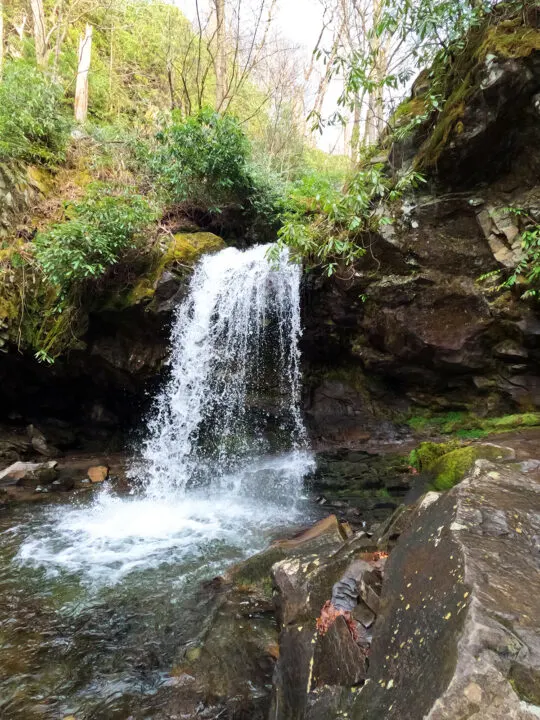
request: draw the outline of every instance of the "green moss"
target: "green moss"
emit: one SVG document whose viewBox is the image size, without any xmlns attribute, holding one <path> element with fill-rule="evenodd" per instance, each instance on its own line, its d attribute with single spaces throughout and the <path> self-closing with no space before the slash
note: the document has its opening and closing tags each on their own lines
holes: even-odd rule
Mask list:
<svg viewBox="0 0 540 720">
<path fill-rule="evenodd" d="M 20 310 L 20 304 L 14 293 L 5 292 L 7 291 L 3 287 L 0 296 L 0 319 L 5 325 L 9 325 L 10 321 L 17 320 Z"/>
<path fill-rule="evenodd" d="M 515 59 L 529 56 L 533 52 L 540 49 L 540 31 L 535 28 L 522 25 L 520 18 L 504 21 L 489 28 L 486 35 L 485 40 L 480 49 L 478 55 L 482 58 L 491 53 L 502 57 Z"/>
<path fill-rule="evenodd" d="M 534 427 L 540 425 L 540 413 L 530 412 L 532 413 L 517 414 L 504 416 L 486 421 L 485 429 L 490 429 L 495 432 L 498 431 L 504 431 L 522 427 Z"/>
<path fill-rule="evenodd" d="M 38 189 L 44 196 L 50 192 L 52 185 L 52 179 L 51 172 L 45 168 L 36 166 L 28 166 L 27 173 L 29 183 Z"/>
<path fill-rule="evenodd" d="M 453 435 L 462 439 L 479 439 L 493 433 L 504 432 L 523 427 L 535 427 L 540 426 L 540 413 L 533 412 L 509 415 L 493 418 L 482 418 L 472 413 L 461 411 L 438 414 L 427 412 L 423 415 L 414 415 L 407 420 L 407 424 L 416 432 L 423 433 L 439 433 L 445 435 Z"/>
<path fill-rule="evenodd" d="M 408 419 L 407 424 L 414 430 L 420 432 L 425 430 L 438 431 L 444 434 L 449 434 L 461 428 L 464 424 L 466 425 L 470 416 L 466 411 L 452 411 L 442 414 L 433 414 L 428 411 L 423 415 L 415 415 Z"/>
<path fill-rule="evenodd" d="M 427 110 L 427 106 L 425 98 L 420 96 L 412 98 L 401 103 L 396 109 L 389 122 L 390 126 L 395 129 L 403 127 L 426 114 Z"/>
<path fill-rule="evenodd" d="M 202 255 L 223 249 L 226 245 L 220 237 L 208 232 L 194 232 L 190 233 L 179 233 L 173 236 L 165 249 L 161 252 L 148 256 L 146 267 L 140 269 L 137 282 L 108 298 L 102 306 L 107 309 L 122 310 L 152 299 L 159 280 L 166 270 L 176 270 L 183 269 L 190 270 Z"/>
<path fill-rule="evenodd" d="M 459 134 L 464 131 L 463 120 L 467 99 L 474 88 L 470 73 L 465 80 L 455 89 L 446 102 L 432 131 L 428 138 L 421 147 L 415 159 L 415 166 L 424 168 L 431 167 L 436 164 L 451 135 L 455 132 Z"/>
<path fill-rule="evenodd" d="M 420 471 L 430 471 L 439 458 L 460 447 L 460 442 L 455 440 L 445 443 L 423 442 L 409 454 L 409 464 Z"/>
<path fill-rule="evenodd" d="M 283 559 L 286 555 L 285 551 L 281 548 L 277 547 L 270 547 L 262 552 L 249 558 L 229 571 L 228 575 L 230 579 L 236 587 L 247 587 L 253 590 L 257 590 L 266 598 L 271 599 L 272 592 L 271 569 L 273 565 Z"/>
<path fill-rule="evenodd" d="M 499 460 L 509 459 L 510 451 L 504 448 L 488 445 L 472 445 L 456 449 L 444 455 L 433 464 L 430 468 L 436 475 L 433 485 L 434 489 L 441 491 L 450 489 L 460 482 L 478 459 Z"/>
<path fill-rule="evenodd" d="M 466 45 L 453 56 L 452 64 L 444 64 L 444 60 L 435 62 L 431 72 L 432 86 L 426 92 L 435 92 L 442 86 L 442 94 L 447 98 L 441 111 L 435 114 L 430 133 L 418 152 L 414 162 L 418 169 L 434 167 L 444 149 L 452 138 L 466 130 L 465 113 L 467 103 L 471 96 L 479 90 L 479 80 L 483 74 L 481 70 L 490 56 L 506 58 L 520 58 L 529 56 L 532 52 L 540 50 L 540 30 L 526 25 L 520 12 L 516 17 L 494 23 L 486 22 L 482 26 L 473 28 L 469 34 Z M 406 106 L 402 112 L 407 113 Z"/>
<path fill-rule="evenodd" d="M 487 436 L 490 433 L 486 430 L 478 429 L 461 429 L 456 432 L 456 436 L 461 439 L 466 440 L 480 439 Z"/>
<path fill-rule="evenodd" d="M 224 249 L 225 245 L 224 241 L 215 234 L 208 232 L 195 232 L 193 233 L 181 233 L 175 234 L 164 256 L 162 265 L 164 269 L 176 263 L 192 265 L 204 254 L 218 251 Z"/>
</svg>

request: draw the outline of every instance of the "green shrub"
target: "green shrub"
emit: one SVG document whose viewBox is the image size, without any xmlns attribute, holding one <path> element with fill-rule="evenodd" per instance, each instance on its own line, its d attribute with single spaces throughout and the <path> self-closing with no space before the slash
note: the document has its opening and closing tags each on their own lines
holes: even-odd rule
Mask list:
<svg viewBox="0 0 540 720">
<path fill-rule="evenodd" d="M 399 199 L 405 191 L 418 186 L 424 179 L 414 170 L 396 180 L 389 178 L 382 162 L 363 168 L 350 177 L 344 188 L 339 185 L 340 174 L 320 176 L 317 172 L 309 172 L 295 184 L 291 192 L 289 203 L 283 217 L 283 225 L 279 233 L 279 245 L 290 247 L 293 257 L 307 260 L 308 264 L 323 267 L 330 276 L 334 273 L 339 264 L 349 265 L 367 253 L 362 242 L 369 233 L 378 231 L 381 226 L 393 222 L 386 213 L 389 204 Z"/>
<path fill-rule="evenodd" d="M 6 62 L 0 84 L 0 160 L 18 159 L 37 163 L 54 164 L 63 159 L 70 126 L 63 104 L 64 92 L 61 86 L 51 83 L 38 68 L 21 60 Z"/>
<path fill-rule="evenodd" d="M 195 115 L 183 120 L 173 113 L 173 122 L 156 135 L 157 147 L 148 154 L 148 163 L 158 184 L 164 188 L 172 202 L 184 204 L 184 208 L 189 210 L 190 206 L 217 215 L 232 207 L 241 213 L 246 223 L 252 225 L 262 222 L 275 224 L 279 215 L 281 199 L 281 190 L 278 180 L 270 173 L 257 168 L 251 159 L 251 145 L 237 118 L 230 115 L 222 115 L 205 107 Z"/>
<path fill-rule="evenodd" d="M 154 209 L 143 197 L 125 190 L 119 192 L 100 184 L 95 184 L 84 201 L 68 208 L 72 217 L 65 222 L 53 226 L 46 231 L 38 234 L 35 240 L 35 255 L 45 274 L 53 284 L 65 291 L 72 287 L 74 283 L 102 275 L 108 267 L 117 262 L 122 251 L 135 245 L 140 234 L 156 217 Z"/>
</svg>

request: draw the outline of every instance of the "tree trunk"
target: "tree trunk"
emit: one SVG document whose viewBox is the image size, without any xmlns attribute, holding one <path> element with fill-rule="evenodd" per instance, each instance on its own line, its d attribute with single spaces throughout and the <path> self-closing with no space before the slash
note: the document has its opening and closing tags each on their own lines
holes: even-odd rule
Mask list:
<svg viewBox="0 0 540 720">
<path fill-rule="evenodd" d="M 91 58 L 92 36 L 92 26 L 87 24 L 84 36 L 80 39 L 78 67 L 76 83 L 74 112 L 75 116 L 75 120 L 79 123 L 83 123 L 86 121 L 88 108 L 88 75 L 90 67 Z"/>
<path fill-rule="evenodd" d="M 58 76 L 61 46 L 67 32 L 67 28 L 64 28 L 63 14 L 64 6 L 64 1 L 61 0 L 58 6 L 57 15 L 57 23 L 55 45 L 53 67 L 53 81 L 58 82 Z"/>
<path fill-rule="evenodd" d="M 216 107 L 218 111 L 222 109 L 226 99 L 227 89 L 227 68 L 226 64 L 225 11 L 225 0 L 214 0 L 216 15 L 216 41 L 217 45 L 216 54 L 216 65 L 215 69 L 216 75 Z"/>
<path fill-rule="evenodd" d="M 357 93 L 354 100 L 354 110 L 351 137 L 351 144 L 349 150 L 349 154 L 354 164 L 358 160 L 361 137 L 362 105 L 362 100 Z"/>
<path fill-rule="evenodd" d="M 114 57 L 114 22 L 111 22 L 110 34 L 109 55 L 109 74 L 108 103 L 108 107 L 110 114 L 113 109 L 113 79 Z"/>
<path fill-rule="evenodd" d="M 3 0 L 0 0 L 0 75 L 1 77 L 3 65 L 4 49 L 4 37 L 3 24 L 4 26 L 3 17 Z"/>
<path fill-rule="evenodd" d="M 369 94 L 369 101 L 366 122 L 366 145 L 375 145 L 384 129 L 385 122 L 384 117 L 384 82 L 387 72 L 387 45 L 388 39 L 381 39 L 375 32 L 375 28 L 380 21 L 382 10 L 382 0 L 373 0 L 373 29 L 370 41 L 370 51 L 373 61 L 371 77 L 376 84 Z"/>
<path fill-rule="evenodd" d="M 36 58 L 38 65 L 46 65 L 48 51 L 47 44 L 45 18 L 43 4 L 43 0 L 30 0 L 33 19 L 34 34 L 35 50 Z"/>
</svg>

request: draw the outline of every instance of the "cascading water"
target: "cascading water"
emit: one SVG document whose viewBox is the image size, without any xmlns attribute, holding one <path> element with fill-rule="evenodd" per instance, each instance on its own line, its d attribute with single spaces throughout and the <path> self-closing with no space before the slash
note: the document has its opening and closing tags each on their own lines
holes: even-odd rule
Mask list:
<svg viewBox="0 0 540 720">
<path fill-rule="evenodd" d="M 188 296 L 177 312 L 173 330 L 170 380 L 159 395 L 149 426 L 149 433 L 136 474 L 146 473 L 146 487 L 149 495 L 159 497 L 196 485 L 227 486 L 246 491 L 246 470 L 253 467 L 253 460 L 270 450 L 269 429 L 281 438 L 281 449 L 291 450 L 285 490 L 289 500 L 297 495 L 304 471 L 306 436 L 300 413 L 300 378 L 298 340 L 301 332 L 299 301 L 300 268 L 288 261 L 285 253 L 275 260 L 268 259 L 269 246 L 258 246 L 244 252 L 231 248 L 203 258 L 193 275 Z M 271 413 L 260 407 L 262 398 L 271 401 Z M 280 488 L 276 481 L 276 498 Z"/>
<path fill-rule="evenodd" d="M 178 309 L 172 333 L 169 378 L 158 397 L 148 423 L 147 439 L 130 471 L 138 491 L 125 496 L 105 487 L 94 499 L 14 509 L 0 517 L 0 667 L 10 667 L 24 656 L 25 662 L 5 679 L 0 672 L 0 716 L 20 720 L 36 717 L 127 717 L 126 708 L 136 707 L 141 693 L 153 693 L 173 664 L 178 647 L 193 641 L 205 619 L 199 581 L 221 572 L 229 564 L 263 548 L 277 534 L 293 527 L 300 517 L 302 478 L 311 465 L 300 410 L 300 383 L 298 341 L 300 334 L 299 297 L 300 269 L 281 256 L 276 266 L 268 258 L 268 246 L 245 250 L 228 249 L 202 259 L 194 273 L 187 298 Z M 43 715 L 42 697 L 51 701 L 51 714 Z"/>
</svg>

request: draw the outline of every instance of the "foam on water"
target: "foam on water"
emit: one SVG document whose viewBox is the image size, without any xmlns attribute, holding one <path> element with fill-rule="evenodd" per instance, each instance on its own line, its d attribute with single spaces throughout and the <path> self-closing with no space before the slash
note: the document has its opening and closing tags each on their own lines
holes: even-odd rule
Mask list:
<svg viewBox="0 0 540 720">
<path fill-rule="evenodd" d="M 156 568 L 163 564 L 183 566 L 189 563 L 210 563 L 225 558 L 235 560 L 266 545 L 270 528 L 294 521 L 303 478 L 312 465 L 300 411 L 299 339 L 300 335 L 300 269 L 282 254 L 277 265 L 268 259 L 268 246 L 259 246 L 243 252 L 232 248 L 203 258 L 194 272 L 187 297 L 178 310 L 171 335 L 170 375 L 149 416 L 147 437 L 140 456 L 132 463 L 131 476 L 145 487 L 142 494 L 121 498 L 104 489 L 91 504 L 52 506 L 46 510 L 37 528 L 22 542 L 15 560 L 22 565 L 44 569 L 49 576 L 66 572 L 79 575 L 83 584 L 114 585 L 131 573 Z M 261 407 L 260 397 L 272 399 Z M 282 452 L 273 455 L 277 444 Z"/>
</svg>

